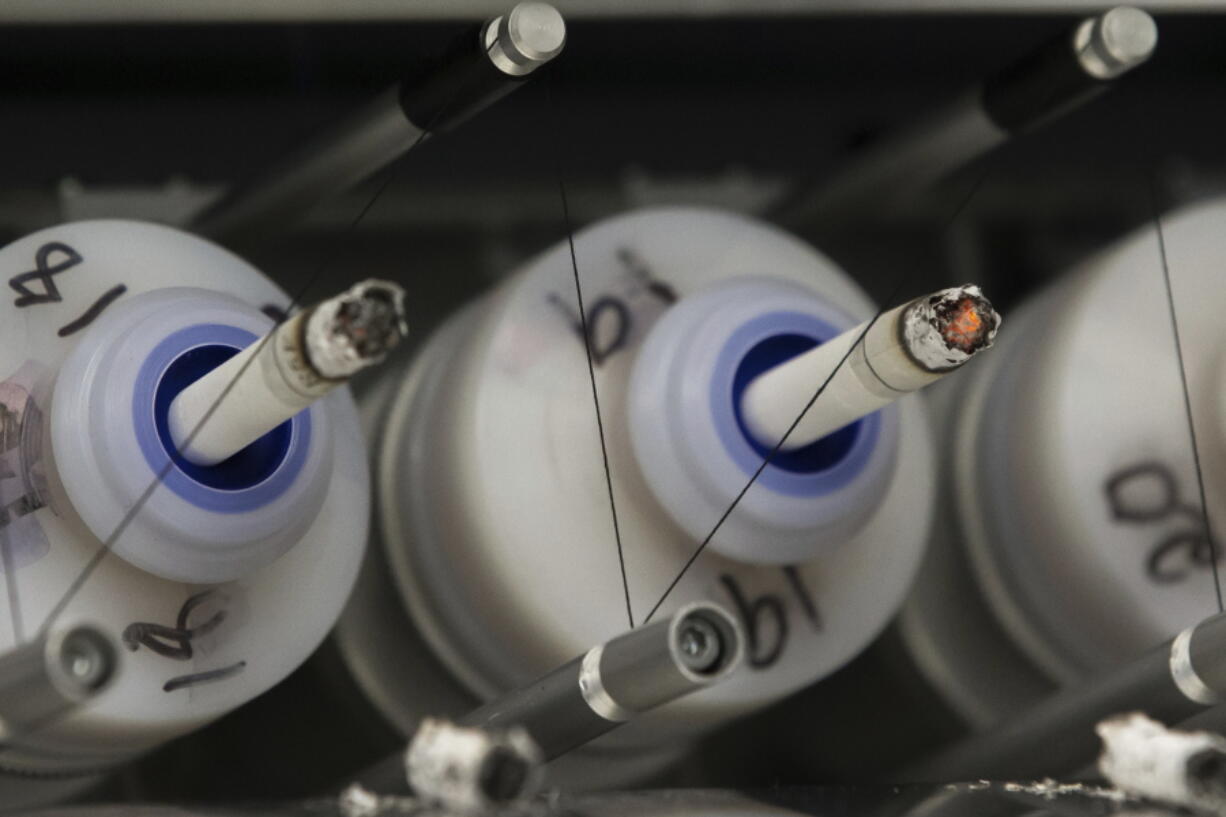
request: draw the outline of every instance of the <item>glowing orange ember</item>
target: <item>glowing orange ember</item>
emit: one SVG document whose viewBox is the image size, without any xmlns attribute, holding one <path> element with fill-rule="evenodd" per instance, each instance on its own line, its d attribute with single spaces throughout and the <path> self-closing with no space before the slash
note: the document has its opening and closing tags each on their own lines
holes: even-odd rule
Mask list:
<svg viewBox="0 0 1226 817">
<path fill-rule="evenodd" d="M 984 321 L 977 300 L 972 298 L 963 298 L 955 306 L 952 314 L 945 323 L 941 333 L 948 344 L 969 352 L 981 344 L 984 332 Z"/>
</svg>

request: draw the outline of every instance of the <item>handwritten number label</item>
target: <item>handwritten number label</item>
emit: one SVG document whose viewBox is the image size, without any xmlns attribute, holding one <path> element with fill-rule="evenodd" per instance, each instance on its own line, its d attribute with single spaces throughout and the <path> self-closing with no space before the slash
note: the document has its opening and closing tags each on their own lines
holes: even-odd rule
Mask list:
<svg viewBox="0 0 1226 817">
<path fill-rule="evenodd" d="M 627 292 L 618 294 L 603 294 L 586 307 L 587 329 L 586 345 L 590 348 L 593 365 L 598 367 L 630 343 L 635 325 L 635 313 L 631 301 L 641 292 L 667 307 L 679 298 L 674 289 L 666 283 L 655 278 L 643 262 L 629 248 L 619 248 L 615 254 L 625 271 L 625 277 L 628 281 Z M 581 341 L 585 341 L 583 323 L 575 307 L 567 300 L 556 293 L 549 293 L 547 301 L 563 315 Z"/>
<path fill-rule="evenodd" d="M 625 303 L 615 298 L 606 296 L 600 298 L 587 309 L 587 342 L 594 365 L 599 366 L 613 354 L 625 346 L 632 323 L 630 312 Z M 582 340 L 584 336 L 584 327 L 575 310 L 555 294 L 550 293 L 550 302 L 563 311 L 575 332 Z"/>
<path fill-rule="evenodd" d="M 796 566 L 788 565 L 782 569 L 806 617 L 815 631 L 821 632 L 824 628 L 823 621 L 816 603 L 806 586 L 800 573 Z"/>
<path fill-rule="evenodd" d="M 216 590 L 208 590 L 189 597 L 180 608 L 174 626 L 145 622 L 136 622 L 129 625 L 123 631 L 121 638 L 125 646 L 133 652 L 143 647 L 171 660 L 184 661 L 191 660 L 194 655 L 194 640 L 214 630 L 223 623 L 227 615 L 225 609 L 219 609 L 198 625 L 189 626 L 189 618 L 194 610 L 217 596 Z M 247 664 L 244 660 L 224 667 L 170 678 L 163 684 L 163 690 L 168 692 L 230 677 L 242 671 Z"/>
<path fill-rule="evenodd" d="M 53 277 L 83 262 L 82 256 L 68 245 L 58 242 L 51 242 L 41 246 L 36 253 L 35 270 L 17 275 L 8 281 L 10 286 L 19 295 L 14 304 L 19 308 L 42 304 L 61 302 L 62 297 Z M 31 290 L 26 284 L 37 281 L 42 284 L 42 292 Z M 54 254 L 62 257 L 54 263 L 48 263 Z"/>
<path fill-rule="evenodd" d="M 751 600 L 740 586 L 736 578 L 729 574 L 721 574 L 720 581 L 730 597 L 745 628 L 747 643 L 746 657 L 749 664 L 754 669 L 763 670 L 773 666 L 782 657 L 790 637 L 788 610 L 784 597 L 769 592 Z M 823 624 L 819 609 L 812 595 L 808 590 L 798 569 L 793 565 L 782 569 L 800 609 L 815 631 L 822 632 Z"/>
<path fill-rule="evenodd" d="M 188 619 L 192 611 L 215 595 L 215 591 L 210 590 L 190 596 L 180 608 L 174 627 L 154 623 L 138 622 L 129 625 L 122 633 L 122 641 L 128 649 L 134 651 L 143 646 L 162 656 L 176 660 L 190 660 L 193 656 L 192 640 L 213 630 L 225 620 L 226 610 L 219 610 L 197 627 L 188 627 Z"/>
<path fill-rule="evenodd" d="M 676 291 L 668 284 L 656 278 L 642 259 L 630 249 L 623 247 L 616 251 L 617 258 L 630 274 L 633 279 L 651 295 L 667 305 L 675 303 L 678 299 Z"/>
<path fill-rule="evenodd" d="M 1188 577 L 1189 568 L 1202 569 L 1212 567 L 1215 550 L 1204 527 L 1201 508 L 1182 500 L 1180 487 L 1173 471 L 1162 462 L 1146 461 L 1120 470 L 1109 476 L 1104 487 L 1112 517 L 1122 524 L 1138 525 L 1172 521 L 1179 523 L 1178 529 L 1163 536 L 1152 546 L 1146 559 L 1146 572 L 1151 581 L 1160 584 L 1179 583 Z"/>
<path fill-rule="evenodd" d="M 750 666 L 756 669 L 765 669 L 777 662 L 781 655 L 788 639 L 788 623 L 786 609 L 780 598 L 772 594 L 766 594 L 752 601 L 748 600 L 734 577 L 728 574 L 721 574 L 720 580 L 730 596 L 745 627 L 747 642 L 746 658 Z M 767 641 L 765 635 L 773 629 L 774 640 Z M 766 620 L 773 620 L 773 626 L 766 625 Z"/>
<path fill-rule="evenodd" d="M 12 277 L 8 282 L 10 287 L 18 296 L 13 303 L 20 308 L 63 302 L 63 298 L 54 277 L 81 264 L 83 260 L 81 254 L 71 247 L 61 242 L 49 242 L 39 247 L 35 255 L 35 269 Z M 81 315 L 63 326 L 57 331 L 58 336 L 66 337 L 88 326 L 112 303 L 127 292 L 126 285 L 120 284 L 109 288 Z"/>
</svg>

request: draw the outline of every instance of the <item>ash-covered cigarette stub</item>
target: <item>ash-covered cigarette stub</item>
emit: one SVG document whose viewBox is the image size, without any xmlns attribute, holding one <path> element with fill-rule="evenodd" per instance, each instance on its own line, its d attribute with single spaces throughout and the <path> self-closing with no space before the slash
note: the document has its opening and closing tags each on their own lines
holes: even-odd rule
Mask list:
<svg viewBox="0 0 1226 817">
<path fill-rule="evenodd" d="M 1139 712 L 1113 716 L 1097 724 L 1096 731 L 1103 743 L 1103 751 L 1098 762 L 1099 771 L 1119 789 L 1134 795 L 1216 814 L 1226 812 L 1226 738 L 1209 732 L 1171 729 Z"/>
<path fill-rule="evenodd" d="M 397 284 L 370 279 L 289 319 L 239 353 L 183 390 L 172 402 L 169 412 L 169 431 L 179 451 L 188 460 L 202 467 L 222 462 L 306 408 L 363 369 L 381 362 L 407 334 L 404 307 L 404 292 Z"/>
<path fill-rule="evenodd" d="M 543 777 L 543 759 L 541 751 L 525 729 L 517 726 L 502 732 L 462 726 L 438 719 L 428 718 L 423 720 L 405 752 L 404 770 L 411 789 L 421 799 L 441 806 L 449 813 L 480 815 L 522 803 L 538 793 Z"/>
<path fill-rule="evenodd" d="M 819 387 L 831 378 L 818 398 L 780 448 L 789 450 L 805 446 L 956 370 L 993 343 L 1001 319 L 977 286 L 969 285 L 938 291 L 882 314 L 871 326 L 866 322 L 756 377 L 745 390 L 741 407 L 746 426 L 759 443 L 768 447 L 778 444 Z"/>
</svg>

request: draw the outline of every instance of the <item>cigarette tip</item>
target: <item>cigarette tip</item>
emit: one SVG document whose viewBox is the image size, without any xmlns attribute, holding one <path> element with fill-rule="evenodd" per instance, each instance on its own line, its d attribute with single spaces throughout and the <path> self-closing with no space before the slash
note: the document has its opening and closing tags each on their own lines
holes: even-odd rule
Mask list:
<svg viewBox="0 0 1226 817">
<path fill-rule="evenodd" d="M 904 312 L 902 330 L 908 352 L 919 365 L 931 371 L 943 371 L 961 366 L 976 354 L 992 346 L 1002 319 L 977 285 L 969 284 L 942 290 L 917 300 Z"/>
</svg>

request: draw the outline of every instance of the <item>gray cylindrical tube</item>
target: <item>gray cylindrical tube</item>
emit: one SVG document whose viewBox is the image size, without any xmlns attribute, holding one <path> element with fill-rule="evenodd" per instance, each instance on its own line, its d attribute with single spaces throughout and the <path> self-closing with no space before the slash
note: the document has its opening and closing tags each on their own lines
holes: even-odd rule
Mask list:
<svg viewBox="0 0 1226 817">
<path fill-rule="evenodd" d="M 738 621 L 721 606 L 707 601 L 684 606 L 669 618 L 628 631 L 538 679 L 485 704 L 457 721 L 461 725 L 495 731 L 524 728 L 540 748 L 544 760 L 551 760 L 602 735 L 638 715 L 731 676 L 743 658 L 743 636 Z M 397 752 L 360 776 L 361 783 L 383 793 L 406 790 L 404 753 Z"/>
<path fill-rule="evenodd" d="M 1010 63 L 945 107 L 890 135 L 851 157 L 845 167 L 817 185 L 795 192 L 775 207 L 772 217 L 789 225 L 831 223 L 860 212 L 897 203 L 994 150 L 1013 135 L 1035 127 L 1077 107 L 1108 88 L 1113 80 L 1149 60 L 1157 43 L 1157 28 L 1152 18 L 1142 10 L 1118 6 L 1080 22 L 1076 27 Z"/>
<path fill-rule="evenodd" d="M 785 195 L 769 215 L 785 225 L 808 225 L 840 220 L 873 207 L 888 205 L 924 189 L 1006 141 L 1009 133 L 993 122 L 980 103 L 979 89 L 974 89 L 896 132 L 884 135 L 880 141 L 852 154 L 833 174 Z"/>
<path fill-rule="evenodd" d="M 113 641 L 94 627 L 79 626 L 69 629 L 50 632 L 0 655 L 0 745 L 35 730 L 64 715 L 105 688 L 114 675 L 118 657 Z"/>
<path fill-rule="evenodd" d="M 423 130 L 406 117 L 400 106 L 398 86 L 384 92 L 346 119 L 273 165 L 266 171 L 227 194 L 196 217 L 190 226 L 193 231 L 227 243 L 240 243 L 284 226 L 308 211 L 323 198 L 351 187 L 394 160 L 423 138 Z"/>
<path fill-rule="evenodd" d="M 596 648 L 531 684 L 503 696 L 460 719 L 463 724 L 493 729 L 523 726 L 539 744 L 546 759 L 552 759 L 603 734 L 635 716 L 727 677 L 740 663 L 743 645 L 737 621 L 720 606 L 709 603 L 694 603 L 679 610 L 671 618 L 634 629 Z"/>
<path fill-rule="evenodd" d="M 230 192 L 193 219 L 190 229 L 224 243 L 240 245 L 301 217 L 323 198 L 351 187 L 386 166 L 430 134 L 453 128 L 519 87 L 527 76 L 559 54 L 565 42 L 565 23 L 554 7 L 542 2 L 521 2 L 507 13 L 465 32 L 425 75 L 392 86 L 348 118 L 254 178 Z"/>
<path fill-rule="evenodd" d="M 1092 765 L 1101 747 L 1094 727 L 1103 719 L 1121 713 L 1140 710 L 1165 723 L 1179 723 L 1226 698 L 1226 614 L 1218 614 L 1192 627 L 1159 648 L 1105 676 L 1056 695 L 992 730 L 961 742 L 922 763 L 909 767 L 899 777 L 906 782 L 944 782 L 983 779 L 1025 779 L 1075 773 Z"/>
</svg>

